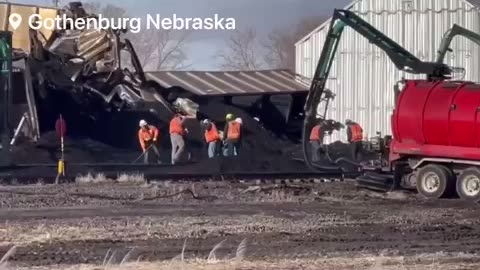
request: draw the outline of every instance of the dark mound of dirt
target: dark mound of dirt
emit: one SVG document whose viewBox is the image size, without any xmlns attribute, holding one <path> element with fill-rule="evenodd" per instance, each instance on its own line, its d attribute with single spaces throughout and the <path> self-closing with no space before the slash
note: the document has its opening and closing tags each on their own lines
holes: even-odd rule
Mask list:
<svg viewBox="0 0 480 270">
<path fill-rule="evenodd" d="M 138 152 L 120 149 L 116 148 L 88 138 L 71 138 L 67 137 L 64 142 L 64 147 L 65 161 L 77 163 L 92 163 L 99 162 L 106 163 L 115 162 L 120 163 L 133 161 L 138 156 Z M 30 143 L 26 142 L 14 147 L 12 153 L 13 162 L 17 164 L 42 163 L 56 163 L 61 157 L 61 146 L 60 139 L 56 136 L 55 132 L 49 132 L 42 135 L 41 139 L 36 143 Z"/>
<path fill-rule="evenodd" d="M 221 166 L 227 169 L 230 165 L 234 171 L 251 170 L 271 170 L 293 171 L 299 168 L 305 168 L 305 166 L 296 161 L 291 160 L 293 149 L 300 149 L 299 143 L 286 136 L 285 133 L 278 134 L 264 127 L 259 121 L 255 120 L 251 113 L 238 107 L 221 104 L 202 107 L 201 118 L 209 118 L 215 121 L 218 128 L 222 130 L 225 124 L 224 118 L 226 113 L 232 113 L 243 120 L 242 133 L 242 156 L 226 163 Z M 138 146 L 129 149 L 119 148 L 90 138 L 67 136 L 65 143 L 65 160 L 70 163 L 132 163 L 141 153 Z M 60 139 L 51 131 L 43 134 L 40 141 L 36 143 L 23 143 L 13 148 L 13 160 L 15 164 L 42 163 L 56 163 L 61 156 L 60 145 Z M 194 119 L 189 119 L 186 124 L 189 132 L 185 139 L 193 161 L 198 162 L 207 159 L 207 146 L 204 140 L 203 131 L 198 120 Z M 159 148 L 162 162 L 169 164 L 171 149 L 168 133 L 168 125 L 158 125 L 160 129 L 161 144 Z M 137 127 L 128 128 L 136 131 Z"/>
</svg>

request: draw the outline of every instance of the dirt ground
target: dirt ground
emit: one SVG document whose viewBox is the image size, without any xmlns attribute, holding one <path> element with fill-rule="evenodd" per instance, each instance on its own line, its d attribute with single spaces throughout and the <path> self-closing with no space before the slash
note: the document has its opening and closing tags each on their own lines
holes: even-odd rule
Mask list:
<svg viewBox="0 0 480 270">
<path fill-rule="evenodd" d="M 0 259 L 0 269 L 313 269 L 478 269 L 480 265 L 480 223 L 478 206 L 455 200 L 426 201 L 414 193 L 398 192 L 383 194 L 357 189 L 350 183 L 292 184 L 277 185 L 216 182 L 193 183 L 189 182 L 133 183 L 112 183 L 101 181 L 64 185 L 0 186 L 0 257 L 11 249 L 11 255 L 4 258 L 5 264 Z"/>
</svg>

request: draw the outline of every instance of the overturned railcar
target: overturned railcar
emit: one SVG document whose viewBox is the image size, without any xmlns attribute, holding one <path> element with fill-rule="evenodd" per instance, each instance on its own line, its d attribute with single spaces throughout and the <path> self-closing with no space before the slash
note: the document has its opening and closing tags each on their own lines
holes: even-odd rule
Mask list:
<svg viewBox="0 0 480 270">
<path fill-rule="evenodd" d="M 169 149 L 168 124 L 176 109 L 194 116 L 189 125 L 188 145 L 197 159 L 203 159 L 203 135 L 198 121 L 207 118 L 214 120 L 222 129 L 226 113 L 231 113 L 243 119 L 245 131 L 245 150 L 260 155 L 276 155 L 292 152 L 301 138 L 301 127 L 303 119 L 303 110 L 309 83 L 287 70 L 270 70 L 235 72 L 164 71 L 158 72 L 144 72 L 132 44 L 123 34 L 128 30 L 102 30 L 69 28 L 50 31 L 44 29 L 32 30 L 24 23 L 14 31 L 5 20 L 0 26 L 0 30 L 12 33 L 12 56 L 11 83 L 5 86 L 9 93 L 5 100 L 8 104 L 8 119 L 3 130 L 12 146 L 19 145 L 23 141 L 42 141 L 46 134 L 54 129 L 55 121 L 60 114 L 67 120 L 69 138 L 88 138 L 119 149 L 138 149 L 137 129 L 139 119 L 145 119 L 160 128 L 162 148 Z M 8 18 L 11 13 L 18 13 L 25 17 L 39 13 L 43 19 L 64 15 L 70 18 L 95 17 L 95 14 L 87 14 L 79 2 L 74 2 L 61 9 L 6 3 L 0 3 L 0 18 Z"/>
</svg>

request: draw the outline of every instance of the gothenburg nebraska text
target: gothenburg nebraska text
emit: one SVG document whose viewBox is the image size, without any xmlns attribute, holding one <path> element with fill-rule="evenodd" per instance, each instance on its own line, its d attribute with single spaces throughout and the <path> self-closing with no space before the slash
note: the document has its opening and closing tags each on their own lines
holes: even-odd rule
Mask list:
<svg viewBox="0 0 480 270">
<path fill-rule="evenodd" d="M 43 18 L 38 14 L 34 14 L 30 16 L 28 21 L 30 28 L 35 29 L 67 29 L 72 26 L 76 29 L 82 30 L 83 29 L 128 29 L 133 33 L 139 33 L 144 26 L 146 29 L 171 30 L 235 30 L 236 23 L 234 18 L 225 18 L 215 14 L 211 17 L 198 18 L 190 17 L 184 18 L 174 14 L 170 17 L 163 17 L 159 14 L 153 15 L 147 14 L 145 23 L 142 22 L 142 18 L 107 18 L 100 14 L 97 18 L 76 18 L 78 19 L 69 18 L 64 15 L 53 18 Z"/>
</svg>

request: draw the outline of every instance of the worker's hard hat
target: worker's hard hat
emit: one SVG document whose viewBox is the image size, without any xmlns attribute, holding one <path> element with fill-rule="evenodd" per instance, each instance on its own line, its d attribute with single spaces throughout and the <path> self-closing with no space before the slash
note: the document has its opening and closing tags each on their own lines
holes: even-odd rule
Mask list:
<svg viewBox="0 0 480 270">
<path fill-rule="evenodd" d="M 227 121 L 232 120 L 233 120 L 234 117 L 233 114 L 230 113 L 226 115 L 226 119 Z"/>
<path fill-rule="evenodd" d="M 242 119 L 240 118 L 236 118 L 235 121 L 236 122 L 242 125 L 243 123 Z"/>
<path fill-rule="evenodd" d="M 209 119 L 205 119 L 201 122 L 204 124 L 209 124 L 210 122 L 210 120 Z"/>
<path fill-rule="evenodd" d="M 142 119 L 141 121 L 140 119 L 139 126 L 142 127 L 147 126 L 148 125 L 146 121 Z"/>
<path fill-rule="evenodd" d="M 348 119 L 346 119 L 345 122 L 347 124 L 349 124 L 353 122 L 352 120 Z"/>
</svg>

